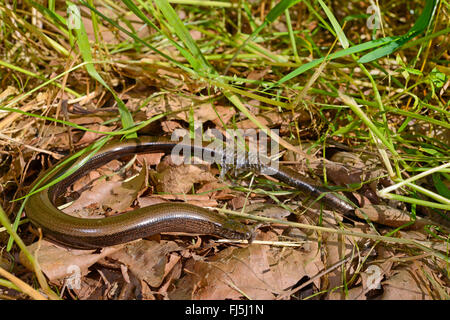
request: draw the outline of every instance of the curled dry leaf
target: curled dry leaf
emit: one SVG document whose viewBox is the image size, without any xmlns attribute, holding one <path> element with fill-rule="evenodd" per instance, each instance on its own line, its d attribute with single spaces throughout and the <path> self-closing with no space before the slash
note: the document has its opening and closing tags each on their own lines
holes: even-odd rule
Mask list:
<svg viewBox="0 0 450 320">
<path fill-rule="evenodd" d="M 384 225 L 392 227 L 399 227 L 411 221 L 411 217 L 403 210 L 396 209 L 386 205 L 370 205 L 368 204 L 362 208 L 356 209 L 355 213 L 359 218 L 364 219 L 368 218 L 370 221 L 378 223 Z"/>
<path fill-rule="evenodd" d="M 163 95 L 157 96 L 150 100 L 148 104 L 144 109 L 146 112 L 146 117 L 149 118 L 156 115 L 167 112 L 172 112 L 172 114 L 168 115 L 167 120 L 160 122 L 163 127 L 166 122 L 176 120 L 181 120 L 187 123 L 190 121 L 191 117 L 196 121 L 203 123 L 211 121 L 219 127 L 223 127 L 223 124 L 227 124 L 236 112 L 234 108 L 232 107 L 217 105 L 213 105 L 209 102 L 199 101 L 198 96 L 193 96 L 187 97 L 172 93 L 167 93 Z M 173 125 L 169 125 L 169 127 L 173 127 Z M 192 109 L 193 114 L 190 113 Z"/>
<path fill-rule="evenodd" d="M 246 204 L 248 201 L 247 197 L 243 196 L 236 196 L 238 197 L 234 197 L 230 202 L 231 206 L 233 210 L 237 210 L 243 208 Z"/>
<path fill-rule="evenodd" d="M 362 285 L 365 293 L 369 292 L 371 290 L 380 289 L 382 288 L 381 283 L 386 273 L 385 274 L 385 270 L 382 269 L 382 267 L 376 264 L 372 264 L 367 267 L 362 273 L 361 271 Z"/>
<path fill-rule="evenodd" d="M 262 68 L 264 69 L 257 70 L 253 70 L 248 73 L 247 78 L 247 79 L 254 80 L 261 80 L 267 73 L 271 72 L 271 68 Z"/>
<path fill-rule="evenodd" d="M 158 165 L 161 161 L 161 160 L 164 155 L 164 153 L 148 153 L 144 154 L 138 154 L 136 159 L 138 163 L 139 163 L 143 166 L 147 166 Z"/>
<path fill-rule="evenodd" d="M 385 205 L 374 205 L 368 204 L 361 208 L 355 210 L 355 213 L 359 218 L 364 219 L 368 218 L 370 221 L 378 223 L 387 226 L 396 228 L 407 224 L 411 222 L 412 220 L 411 216 L 404 210 L 393 208 L 389 206 Z M 438 225 L 442 228 L 446 230 L 450 229 L 446 221 L 435 219 L 431 220 L 417 216 L 413 224 L 408 226 L 408 229 L 418 230 L 423 228 L 427 225 Z"/>
<path fill-rule="evenodd" d="M 172 285 L 173 281 L 177 280 L 181 276 L 183 267 L 181 261 L 181 256 L 177 254 L 171 253 L 169 257 L 169 261 L 166 265 L 165 272 L 165 281 L 163 285 L 159 288 L 158 293 L 167 297 L 167 292 L 168 288 Z"/>
<path fill-rule="evenodd" d="M 91 116 L 87 116 L 85 115 L 81 117 L 75 117 L 70 119 L 70 121 L 79 125 L 85 126 L 87 125 L 96 124 L 98 125 L 103 123 L 105 121 L 101 117 L 93 115 Z"/>
<path fill-rule="evenodd" d="M 227 124 L 236 112 L 233 107 L 219 106 L 214 106 L 210 103 L 202 103 L 194 106 L 193 116 L 194 120 L 203 123 L 211 121 L 219 127 L 223 127 L 223 124 Z M 177 118 L 184 121 L 188 123 L 190 119 L 189 112 L 182 112 L 178 114 Z"/>
</svg>

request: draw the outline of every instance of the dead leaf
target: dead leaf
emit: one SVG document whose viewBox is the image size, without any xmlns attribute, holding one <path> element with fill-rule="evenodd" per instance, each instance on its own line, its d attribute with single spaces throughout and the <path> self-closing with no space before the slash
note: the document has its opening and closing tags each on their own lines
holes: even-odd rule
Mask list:
<svg viewBox="0 0 450 320">
<path fill-rule="evenodd" d="M 81 117 L 74 117 L 70 119 L 71 122 L 84 126 L 92 124 L 101 124 L 105 121 L 101 117 L 93 115 L 91 116 L 84 115 Z"/>
<path fill-rule="evenodd" d="M 265 68 L 261 70 L 253 70 L 248 73 L 247 78 L 247 79 L 254 80 L 259 80 L 263 79 L 266 75 L 268 73 L 271 71 L 271 68 Z"/>
<path fill-rule="evenodd" d="M 131 272 L 139 279 L 144 281 L 152 287 L 158 287 L 162 284 L 164 277 L 167 273 L 166 269 L 167 255 L 169 253 L 180 249 L 176 243 L 172 241 L 162 242 L 159 243 L 154 241 L 143 240 L 127 244 L 122 249 L 111 254 L 110 258 L 114 259 L 126 265 Z"/>
<path fill-rule="evenodd" d="M 237 248 L 229 247 L 209 259 L 195 261 L 190 259 L 186 266 L 188 273 L 180 279 L 176 288 L 168 293 L 171 299 L 187 298 L 192 299 L 240 299 L 244 297 L 252 299 L 273 299 L 290 289 L 294 285 L 305 275 L 312 276 L 322 267 L 320 260 L 314 259 L 315 253 L 303 253 L 298 250 L 290 248 L 272 248 L 268 246 L 251 245 L 245 248 Z"/>
<path fill-rule="evenodd" d="M 182 269 L 181 256 L 177 254 L 170 254 L 168 263 L 166 265 L 164 278 L 166 279 L 164 284 L 159 288 L 158 293 L 167 296 L 167 291 L 170 285 L 181 276 L 182 272 Z"/>
<path fill-rule="evenodd" d="M 359 218 L 364 219 L 367 217 L 373 222 L 392 227 L 399 227 L 411 221 L 411 217 L 403 210 L 396 209 L 386 205 L 372 205 L 368 204 L 362 208 L 355 209 L 355 213 Z"/>
<path fill-rule="evenodd" d="M 147 168 L 145 165 L 137 176 L 127 181 L 99 181 L 88 191 L 84 191 L 78 199 L 71 205 L 63 210 L 65 213 L 73 215 L 80 215 L 84 217 L 90 217 L 97 218 L 98 213 L 102 213 L 106 209 L 110 209 L 114 212 L 122 212 L 130 208 L 140 191 L 146 186 Z M 94 211 L 89 214 L 86 208 L 99 209 L 99 212 Z"/>
<path fill-rule="evenodd" d="M 310 116 L 307 112 L 299 110 L 298 112 L 297 110 L 294 116 L 292 112 L 287 112 L 281 113 L 274 111 L 265 112 L 260 114 L 256 115 L 256 119 L 263 125 L 269 127 L 273 127 L 285 123 L 290 123 L 295 119 L 300 122 L 305 122 L 310 120 Z M 258 128 L 252 120 L 246 119 L 248 120 L 243 120 L 236 123 L 237 128 L 246 129 L 256 129 Z"/>
<path fill-rule="evenodd" d="M 426 285 L 427 281 L 425 279 L 417 277 L 417 272 L 414 276 L 409 269 L 401 269 L 396 271 L 396 273 L 388 279 L 382 283 L 384 291 L 381 300 L 428 300 L 432 299 L 427 290 Z"/>
<path fill-rule="evenodd" d="M 232 206 L 233 210 L 237 210 L 244 207 L 244 206 L 248 201 L 246 197 L 244 196 L 236 196 L 238 197 L 234 197 L 230 202 L 231 206 Z"/>
<path fill-rule="evenodd" d="M 234 196 L 233 192 L 226 183 L 217 180 L 205 183 L 197 190 L 198 195 L 199 194 L 204 194 L 208 193 L 210 198 L 218 200 L 229 200 L 234 198 Z"/>
<path fill-rule="evenodd" d="M 251 213 L 249 214 L 254 214 L 277 219 L 281 219 L 291 214 L 292 213 L 288 210 L 278 205 L 267 203 L 254 203 L 246 205 L 246 212 Z"/>
<path fill-rule="evenodd" d="M 159 192 L 175 194 L 180 194 L 189 193 L 195 183 L 208 182 L 214 181 L 217 179 L 205 168 L 200 168 L 199 166 L 182 164 L 178 166 L 172 166 L 162 163 L 157 167 L 157 173 L 152 175 L 155 181 L 156 190 Z"/>
<path fill-rule="evenodd" d="M 85 131 L 81 139 L 74 144 L 78 146 L 85 144 L 91 144 L 104 135 L 101 134 L 96 132 L 86 131 Z M 110 127 L 105 126 L 101 125 L 95 124 L 88 126 L 88 127 L 93 130 L 106 132 L 104 131 L 110 131 L 113 129 Z"/>
<path fill-rule="evenodd" d="M 145 165 L 150 166 L 159 164 L 161 160 L 164 155 L 164 153 L 147 153 L 145 154 L 138 154 L 137 157 L 137 162 L 144 166 Z"/>
<path fill-rule="evenodd" d="M 57 245 L 45 240 L 42 240 L 34 243 L 27 247 L 31 254 L 35 256 L 42 270 L 50 281 L 55 281 L 63 279 L 74 274 L 74 272 L 78 272 L 81 277 L 85 275 L 89 272 L 88 268 L 95 263 L 104 257 L 109 255 L 121 249 L 122 245 L 113 246 L 105 248 L 104 247 L 100 253 L 94 253 L 94 250 L 82 250 L 68 249 Z M 28 269 L 32 270 L 28 260 L 21 251 L 20 260 Z"/>
<path fill-rule="evenodd" d="M 326 254 L 324 261 L 327 268 L 330 268 L 344 259 L 349 255 L 352 254 L 352 250 L 354 246 L 350 237 L 346 237 L 339 235 L 335 233 L 331 233 L 327 234 L 323 234 L 325 244 Z M 327 283 L 327 288 L 332 289 L 340 287 L 342 283 L 342 268 L 337 268 L 326 275 Z M 343 293 L 339 291 L 332 295 L 328 295 L 328 299 L 336 298 L 340 299 L 344 298 Z M 348 270 L 351 262 L 346 262 L 346 270 Z M 335 290 L 329 290 L 330 293 Z"/>
</svg>

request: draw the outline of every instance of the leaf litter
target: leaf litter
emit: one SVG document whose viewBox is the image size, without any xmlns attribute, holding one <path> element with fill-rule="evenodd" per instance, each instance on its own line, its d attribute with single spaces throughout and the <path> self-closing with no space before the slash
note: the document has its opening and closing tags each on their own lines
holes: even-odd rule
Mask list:
<svg viewBox="0 0 450 320">
<path fill-rule="evenodd" d="M 119 293 L 113 290 L 121 282 L 124 287 L 131 285 L 131 276 L 141 291 L 143 298 L 152 299 L 293 299 L 297 288 L 306 279 L 311 281 L 315 292 L 325 287 L 340 288 L 342 284 L 342 271 L 349 277 L 359 274 L 346 297 L 341 291 L 330 290 L 326 295 L 328 299 L 367 299 L 374 290 L 371 270 L 350 260 L 337 269 L 331 270 L 333 266 L 349 256 L 356 255 L 355 248 L 366 247 L 360 241 L 332 233 L 312 232 L 293 228 L 296 232 L 282 225 L 262 225 L 257 229 L 254 243 L 223 246 L 220 242 L 216 243 L 208 237 L 198 237 L 195 244 L 193 237 L 172 238 L 171 234 L 158 236 L 104 249 L 99 252 L 67 249 L 42 240 L 31 245 L 30 250 L 34 252 L 45 274 L 52 283 L 63 285 L 72 276 L 71 265 L 79 265 L 83 281 L 80 289 L 65 288 L 80 299 L 91 299 L 99 294 L 117 298 Z M 321 211 L 317 204 L 311 207 L 306 203 L 291 202 L 289 210 L 271 202 L 254 193 L 247 197 L 231 189 L 228 184 L 219 180 L 215 169 L 206 164 L 174 166 L 169 157 L 154 155 L 139 155 L 127 171 L 121 170 L 125 163 L 113 160 L 107 166 L 94 171 L 74 184 L 73 190 L 81 190 L 79 198 L 63 210 L 67 213 L 94 218 L 105 213 L 109 215 L 125 211 L 136 205 L 141 207 L 161 202 L 179 200 L 206 207 L 217 207 L 221 201 L 229 201 L 236 210 L 244 208 L 247 212 L 278 219 L 295 218 L 297 222 L 315 225 L 319 223 L 327 227 L 340 227 L 343 218 L 327 210 Z M 429 281 L 423 268 L 416 268 L 416 275 L 410 275 L 405 267 L 394 267 L 396 263 L 382 264 L 382 279 L 376 284 L 383 287 L 382 299 L 392 299 L 402 297 L 409 299 L 428 299 L 436 296 L 425 290 Z M 396 227 L 410 219 L 390 223 L 384 215 L 393 210 L 393 216 L 401 216 L 401 210 L 368 204 L 361 210 L 371 221 Z M 343 185 L 362 181 L 361 172 L 354 175 L 333 174 L 333 169 L 327 173 Z M 104 270 L 120 270 L 122 276 L 111 282 L 99 293 L 99 284 L 108 273 Z M 366 224 L 356 223 L 353 228 L 346 225 L 346 229 L 374 233 Z M 380 243 L 374 251 L 394 252 L 398 250 Z M 445 292 L 446 279 L 435 279 L 433 284 Z M 327 168 L 340 168 L 338 163 L 327 161 Z M 85 133 L 77 143 L 91 143 Z M 293 247 L 287 246 L 290 242 L 295 243 L 300 239 L 301 243 Z M 384 218 L 379 218 L 372 212 L 375 208 Z M 269 245 L 284 240 L 285 246 Z M 146 171 L 147 164 L 153 166 L 155 170 Z M 419 233 L 423 242 L 428 238 Z M 308 208 L 299 215 L 300 208 Z M 376 262 L 368 266 L 381 266 Z M 96 275 L 94 270 L 103 270 Z M 196 188 L 196 194 L 190 194 Z M 90 121 L 79 121 L 86 124 Z"/>
</svg>

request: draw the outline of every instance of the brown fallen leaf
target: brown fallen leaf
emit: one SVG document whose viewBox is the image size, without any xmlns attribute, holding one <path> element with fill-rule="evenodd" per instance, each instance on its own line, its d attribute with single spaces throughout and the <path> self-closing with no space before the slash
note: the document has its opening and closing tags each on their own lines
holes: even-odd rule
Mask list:
<svg viewBox="0 0 450 320">
<path fill-rule="evenodd" d="M 222 106 L 214 106 L 209 103 L 203 103 L 194 105 L 194 111 L 193 116 L 194 120 L 203 123 L 210 121 L 216 124 L 219 128 L 228 123 L 233 116 L 236 112 L 234 108 L 230 107 Z M 178 118 L 188 123 L 189 123 L 191 116 L 186 112 L 184 113 L 179 113 Z"/>
<path fill-rule="evenodd" d="M 362 208 L 355 209 L 355 213 L 359 218 L 364 219 L 367 217 L 373 222 L 388 226 L 395 227 L 399 227 L 411 221 L 411 217 L 403 210 L 396 209 L 386 205 L 372 205 L 368 204 Z"/>
<path fill-rule="evenodd" d="M 214 181 L 217 179 L 207 169 L 194 165 L 187 165 L 183 164 L 178 166 L 173 166 L 161 163 L 157 168 L 157 172 L 151 175 L 155 183 L 156 189 L 159 192 L 175 194 L 180 194 L 189 193 L 195 183 L 208 182 Z"/>
<path fill-rule="evenodd" d="M 246 204 L 248 201 L 247 196 L 246 198 L 243 194 L 242 196 L 239 196 L 235 197 L 229 202 L 233 210 L 237 210 L 243 208 Z"/>
<path fill-rule="evenodd" d="M 104 119 L 98 116 L 92 115 L 93 116 L 88 116 L 84 115 L 81 117 L 76 117 L 70 118 L 70 121 L 79 125 L 81 125 L 85 126 L 91 124 L 102 124 L 104 121 Z"/>
<path fill-rule="evenodd" d="M 122 212 L 130 207 L 141 191 L 146 185 L 147 170 L 145 165 L 142 170 L 133 178 L 127 181 L 99 181 L 88 191 L 84 191 L 78 199 L 71 205 L 63 210 L 66 213 L 74 215 L 80 215 L 84 217 L 97 217 L 89 214 L 85 208 L 90 207 L 94 209 L 100 209 L 97 211 L 101 214 L 106 209 L 110 209 L 113 213 Z M 114 176 L 116 180 L 119 177 Z"/>
<path fill-rule="evenodd" d="M 322 235 L 324 242 L 325 254 L 323 259 L 326 267 L 330 268 L 352 254 L 353 249 L 355 245 L 354 242 L 355 240 L 350 237 L 344 237 L 335 233 L 323 233 Z M 332 289 L 340 287 L 342 283 L 342 268 L 339 268 L 332 271 L 325 276 L 326 282 L 326 286 L 328 289 Z M 338 289 L 333 295 L 329 294 L 335 290 L 330 290 L 329 292 L 328 299 L 336 298 L 340 299 L 344 299 L 344 293 Z M 351 261 L 349 261 L 344 264 L 347 271 L 351 265 Z M 327 221 L 331 222 L 331 218 Z"/>
<path fill-rule="evenodd" d="M 396 228 L 411 222 L 412 220 L 410 215 L 404 210 L 397 209 L 386 205 L 375 205 L 367 204 L 362 208 L 356 209 L 355 213 L 359 218 L 364 219 L 368 218 L 372 221 L 386 226 L 394 227 Z M 431 220 L 424 218 L 420 217 L 416 217 L 415 223 L 409 226 L 408 225 L 408 229 L 418 230 L 429 224 L 437 224 L 436 220 Z M 445 229 L 449 229 L 445 224 L 440 226 Z"/>
<path fill-rule="evenodd" d="M 167 297 L 167 292 L 172 283 L 178 279 L 179 279 L 182 273 L 183 265 L 181 262 L 181 256 L 177 254 L 170 254 L 168 263 L 166 264 L 165 273 L 165 277 L 164 275 L 165 280 L 164 284 L 159 288 L 158 293 Z"/>
<path fill-rule="evenodd" d="M 291 212 L 285 208 L 282 207 L 278 205 L 267 203 L 254 203 L 246 205 L 246 212 L 252 214 L 254 214 L 266 217 L 278 219 L 282 219 L 291 214 Z"/>
<path fill-rule="evenodd" d="M 136 159 L 138 163 L 140 163 L 142 166 L 147 165 L 147 166 L 158 165 L 164 155 L 164 153 L 147 153 L 145 154 L 139 154 Z"/>
<path fill-rule="evenodd" d="M 77 146 L 84 145 L 88 145 L 93 143 L 101 137 L 104 135 L 97 133 L 98 132 L 85 131 L 83 135 L 80 140 L 79 140 L 74 144 Z M 101 125 L 96 124 L 92 125 L 88 125 L 87 127 L 93 130 L 100 131 L 110 131 L 113 129 L 110 127 L 105 126 Z"/>
<path fill-rule="evenodd" d="M 27 247 L 31 254 L 35 256 L 42 270 L 49 280 L 55 282 L 62 280 L 77 273 L 81 277 L 85 275 L 89 272 L 88 268 L 95 263 L 104 257 L 109 255 L 121 249 L 122 245 L 113 246 L 102 249 L 100 253 L 97 253 L 93 250 L 82 250 L 68 249 L 57 245 L 46 240 L 42 240 L 32 244 Z M 20 258 L 21 263 L 31 270 L 32 269 L 27 258 L 26 258 L 21 251 Z"/>
<path fill-rule="evenodd" d="M 267 257 L 267 248 L 260 246 L 251 246 L 247 248 L 238 248 L 229 247 L 210 259 L 205 261 L 188 261 L 186 268 L 189 272 L 187 276 L 183 277 L 181 282 L 178 287 L 184 291 L 184 286 L 190 287 L 190 299 L 238 299 L 244 296 L 254 299 L 272 299 L 275 297 L 273 293 L 274 289 L 267 284 L 267 278 L 273 276 L 263 272 L 269 269 Z M 173 292 L 169 292 L 169 297 L 176 297 Z"/>
<path fill-rule="evenodd" d="M 361 272 L 362 286 L 364 290 L 364 294 L 368 293 L 371 290 L 377 290 L 382 288 L 381 283 L 384 278 L 386 274 L 385 270 L 382 269 L 382 265 L 375 264 L 371 264 L 364 269 L 365 270 Z"/>
<path fill-rule="evenodd" d="M 79 286 L 73 288 L 72 291 L 73 290 L 75 294 L 74 299 L 83 300 L 93 299 L 94 300 L 98 300 L 102 298 L 101 293 L 101 288 L 103 285 L 103 283 L 97 279 L 92 279 L 88 277 L 83 277 Z M 69 293 L 70 295 L 70 290 Z"/>
<path fill-rule="evenodd" d="M 167 257 L 168 253 L 175 251 L 180 250 L 179 246 L 173 241 L 162 241 L 159 243 L 154 241 L 143 240 L 127 244 L 120 250 L 113 252 L 109 257 L 118 261 L 126 265 L 129 270 L 139 279 L 144 281 L 152 287 L 158 287 L 162 284 L 164 277 L 167 273 L 166 268 Z"/>
<path fill-rule="evenodd" d="M 252 70 L 248 73 L 247 78 L 247 79 L 256 80 L 261 80 L 265 75 L 271 71 L 271 68 L 262 68 L 264 69 L 256 70 Z"/>
<path fill-rule="evenodd" d="M 349 300 L 367 300 L 364 287 L 362 285 L 358 285 L 358 286 L 351 288 L 347 291 L 347 296 L 344 296 L 342 292 L 338 290 L 334 291 L 331 291 L 328 295 L 328 300 L 340 300 L 344 299 Z"/>
<path fill-rule="evenodd" d="M 226 183 L 217 180 L 215 181 L 207 182 L 202 185 L 197 191 L 198 194 L 204 194 L 208 193 L 209 197 L 213 199 L 220 200 L 229 200 L 234 198 L 235 196 L 230 188 Z"/>
<path fill-rule="evenodd" d="M 289 123 L 295 118 L 297 121 L 302 122 L 310 120 L 310 116 L 307 112 L 303 111 L 297 111 L 294 116 L 292 112 L 287 112 L 281 113 L 273 111 L 269 111 L 256 115 L 256 119 L 263 125 L 269 127 L 273 127 L 280 124 L 285 123 Z M 243 120 L 236 123 L 237 128 L 246 129 L 256 129 L 258 128 L 253 121 L 246 119 L 248 120 Z"/>
<path fill-rule="evenodd" d="M 197 260 L 189 260 L 186 265 L 187 274 L 181 278 L 177 285 L 169 294 L 170 299 L 239 299 L 243 298 L 256 299 L 274 299 L 297 283 L 304 276 L 314 276 L 322 266 L 320 260 L 313 259 L 317 253 L 304 253 L 291 248 L 274 248 L 262 245 L 251 245 L 244 248 L 237 248 L 229 247 L 209 259 Z"/>
<path fill-rule="evenodd" d="M 432 299 L 429 293 L 429 285 L 427 284 L 427 280 L 421 277 L 417 277 L 417 273 L 412 274 L 411 270 L 405 269 L 407 268 L 403 268 L 398 270 L 390 277 L 382 283 L 384 291 L 381 297 L 382 300 L 428 300 Z"/>
</svg>

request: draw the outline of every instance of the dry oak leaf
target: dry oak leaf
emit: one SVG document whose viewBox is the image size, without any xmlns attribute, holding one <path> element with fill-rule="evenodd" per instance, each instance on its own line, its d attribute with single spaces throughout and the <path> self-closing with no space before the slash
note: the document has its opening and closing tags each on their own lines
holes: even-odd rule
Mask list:
<svg viewBox="0 0 450 320">
<path fill-rule="evenodd" d="M 127 181 L 98 181 L 94 185 L 91 190 L 83 192 L 79 198 L 71 205 L 63 210 L 66 213 L 73 215 L 80 215 L 84 217 L 99 217 L 95 215 L 93 216 L 86 215 L 87 211 L 86 208 L 90 206 L 99 208 L 101 214 L 106 209 L 110 209 L 114 212 L 122 212 L 130 207 L 142 189 L 146 187 L 147 168 L 145 165 L 142 170 L 133 178 Z M 118 179 L 118 175 L 113 175 L 114 179 Z"/>
<path fill-rule="evenodd" d="M 253 244 L 245 248 L 237 248 L 229 247 L 211 258 L 197 261 L 189 260 L 186 266 L 187 274 L 182 278 L 175 289 L 168 294 L 171 299 L 240 299 L 244 297 L 251 299 L 275 299 L 296 284 L 305 275 L 312 277 L 322 268 L 320 261 L 311 258 L 311 254 L 305 254 L 298 250 L 291 248 L 280 248 Z"/>
<path fill-rule="evenodd" d="M 171 270 L 166 270 L 167 257 L 170 252 L 180 250 L 180 247 L 174 241 L 162 241 L 159 243 L 155 241 L 142 240 L 127 244 L 120 250 L 115 252 L 110 255 L 110 258 L 114 259 L 126 265 L 131 272 L 140 280 L 142 280 L 152 287 L 159 287 L 162 283 L 166 274 Z"/>
<path fill-rule="evenodd" d="M 385 281 L 382 284 L 384 291 L 381 300 L 428 300 L 432 299 L 428 291 L 429 287 L 428 281 L 418 276 L 417 272 L 413 274 L 411 270 L 405 269 L 399 269 L 395 274 Z"/>
<path fill-rule="evenodd" d="M 167 166 L 161 170 L 159 169 L 164 166 L 158 166 L 158 172 L 152 175 L 155 181 L 157 191 L 159 192 L 175 194 L 182 194 L 190 192 L 194 184 L 215 181 L 216 179 L 212 173 L 207 170 L 194 165 L 183 165 L 185 164 L 177 166 Z"/>
<path fill-rule="evenodd" d="M 100 253 L 97 253 L 93 250 L 78 250 L 61 247 L 46 240 L 42 240 L 32 244 L 27 247 L 31 254 L 35 256 L 43 272 L 49 280 L 54 282 L 71 276 L 76 272 L 80 272 L 80 276 L 86 275 L 89 271 L 88 268 L 95 263 L 104 257 L 107 256 L 120 249 L 123 245 L 119 245 L 103 248 Z M 24 254 L 21 251 L 20 258 L 21 263 L 31 270 L 33 270 Z"/>
</svg>

